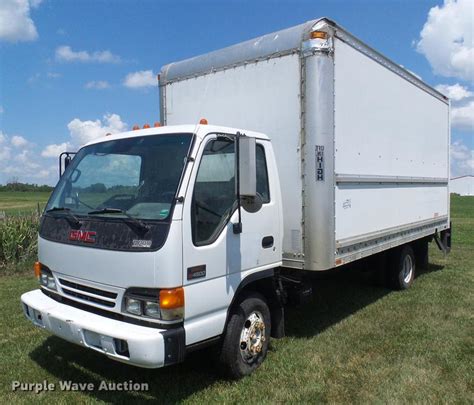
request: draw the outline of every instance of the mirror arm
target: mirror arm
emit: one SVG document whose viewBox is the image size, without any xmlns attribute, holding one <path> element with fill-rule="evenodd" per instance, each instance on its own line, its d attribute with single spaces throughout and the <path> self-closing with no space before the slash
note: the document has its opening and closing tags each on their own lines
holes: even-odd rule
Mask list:
<svg viewBox="0 0 474 405">
<path fill-rule="evenodd" d="M 236 163 L 236 194 L 238 206 L 238 222 L 233 224 L 233 233 L 238 234 L 242 233 L 242 226 L 241 209 L 240 186 L 240 155 L 239 150 L 240 136 L 242 135 L 237 131 L 235 139 Z"/>
</svg>

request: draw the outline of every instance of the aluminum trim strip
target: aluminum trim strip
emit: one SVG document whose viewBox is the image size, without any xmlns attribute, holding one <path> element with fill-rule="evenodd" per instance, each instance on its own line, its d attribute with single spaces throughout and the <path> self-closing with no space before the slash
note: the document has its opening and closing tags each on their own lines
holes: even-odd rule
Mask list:
<svg viewBox="0 0 474 405">
<path fill-rule="evenodd" d="M 448 178 L 422 177 L 400 176 L 387 176 L 365 175 L 339 174 L 336 174 L 336 183 L 339 184 L 366 183 L 370 183 L 368 184 L 379 183 L 394 184 L 399 183 L 422 184 L 435 184 L 446 185 L 450 182 Z"/>
<path fill-rule="evenodd" d="M 443 226 L 448 220 L 448 215 L 422 221 L 415 222 L 404 226 L 389 228 L 384 230 L 366 234 L 351 238 L 348 238 L 336 241 L 336 248 L 338 249 L 357 244 L 366 242 L 375 239 L 391 235 L 410 230 L 414 228 L 438 224 Z"/>
</svg>

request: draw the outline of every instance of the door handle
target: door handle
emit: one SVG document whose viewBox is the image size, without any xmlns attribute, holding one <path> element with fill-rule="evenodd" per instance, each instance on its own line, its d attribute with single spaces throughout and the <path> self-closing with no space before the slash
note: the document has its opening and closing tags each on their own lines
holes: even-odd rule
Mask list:
<svg viewBox="0 0 474 405">
<path fill-rule="evenodd" d="M 262 240 L 262 248 L 270 248 L 272 247 L 274 243 L 274 239 L 273 236 L 265 236 Z"/>
</svg>

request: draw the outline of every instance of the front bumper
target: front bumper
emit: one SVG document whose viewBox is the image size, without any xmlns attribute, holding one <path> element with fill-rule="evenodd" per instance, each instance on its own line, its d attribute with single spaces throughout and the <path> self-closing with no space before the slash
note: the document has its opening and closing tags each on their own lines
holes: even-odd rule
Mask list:
<svg viewBox="0 0 474 405">
<path fill-rule="evenodd" d="M 157 368 L 169 364 L 169 343 L 176 334 L 169 331 L 136 325 L 108 318 L 60 303 L 47 296 L 38 289 L 26 293 L 21 296 L 23 310 L 26 316 L 33 324 L 50 332 L 66 340 L 102 353 L 114 360 L 145 368 Z"/>
</svg>

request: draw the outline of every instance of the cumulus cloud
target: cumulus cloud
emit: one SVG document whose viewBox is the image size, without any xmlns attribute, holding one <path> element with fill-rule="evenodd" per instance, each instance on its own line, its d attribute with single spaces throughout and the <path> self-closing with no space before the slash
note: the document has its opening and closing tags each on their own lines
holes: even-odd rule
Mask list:
<svg viewBox="0 0 474 405">
<path fill-rule="evenodd" d="M 93 121 L 89 120 L 83 121 L 78 118 L 73 119 L 67 126 L 70 132 L 73 144 L 79 146 L 99 137 L 105 136 L 108 133 L 116 133 L 126 131 L 127 125 L 122 121 L 120 116 L 116 114 L 105 114 L 102 120 L 97 119 Z"/>
<path fill-rule="evenodd" d="M 151 70 L 142 70 L 144 71 L 139 71 L 128 74 L 125 78 L 123 82 L 124 86 L 134 89 L 150 87 L 157 86 L 158 82 L 156 77 Z"/>
<path fill-rule="evenodd" d="M 14 135 L 11 139 L 11 143 L 14 147 L 19 148 L 28 145 L 28 141 L 23 137 L 18 135 Z"/>
<path fill-rule="evenodd" d="M 451 177 L 469 174 L 474 174 L 474 150 L 469 148 L 461 141 L 455 141 L 451 146 Z"/>
<path fill-rule="evenodd" d="M 63 62 L 80 62 L 89 63 L 93 62 L 102 63 L 117 63 L 121 61 L 120 57 L 114 54 L 108 50 L 91 52 L 85 51 L 75 51 L 69 46 L 64 45 L 57 48 L 55 52 L 55 56 L 56 60 Z"/>
<path fill-rule="evenodd" d="M 77 149 L 91 140 L 104 136 L 108 133 L 117 133 L 127 131 L 127 124 L 121 120 L 120 116 L 116 114 L 105 114 L 102 119 L 92 120 L 87 120 L 83 121 L 79 118 L 75 118 L 69 122 L 67 126 L 70 133 L 70 140 L 62 143 L 48 145 L 42 150 L 41 155 L 46 158 L 57 158 L 60 153 L 69 150 Z"/>
<path fill-rule="evenodd" d="M 438 91 L 445 95 L 453 101 L 459 101 L 466 98 L 473 96 L 473 93 L 467 88 L 457 83 L 453 85 L 448 85 L 442 84 L 435 87 Z"/>
<path fill-rule="evenodd" d="M 420 38 L 416 46 L 418 51 L 426 56 L 435 73 L 447 77 L 457 77 L 467 81 L 474 81 L 474 38 L 472 18 L 473 14 L 473 5 L 472 0 L 445 0 L 443 6 L 436 6 L 430 9 L 427 20 L 420 34 Z"/>
<path fill-rule="evenodd" d="M 10 136 L 0 131 L 0 183 L 6 182 L 12 177 L 17 177 L 20 181 L 35 182 L 45 182 L 53 185 L 57 178 L 57 168 L 56 164 L 52 165 L 50 161 L 39 158 L 39 154 L 36 145 L 28 140 L 24 137 L 19 135 Z"/>
<path fill-rule="evenodd" d="M 470 131 L 474 131 L 474 100 L 471 100 L 465 105 L 457 107 L 453 107 L 451 111 L 451 123 L 453 128 L 457 129 Z"/>
<path fill-rule="evenodd" d="M 31 8 L 38 7 L 41 2 L 40 0 L 2 0 L 0 3 L 0 39 L 8 42 L 31 41 L 38 39 L 38 33 L 35 25 L 30 15 Z"/>
<path fill-rule="evenodd" d="M 51 144 L 46 147 L 41 153 L 41 156 L 47 158 L 58 158 L 59 155 L 63 152 L 68 151 L 71 147 L 69 143 L 67 142 L 63 142 L 65 143 L 57 144 Z"/>
<path fill-rule="evenodd" d="M 110 86 L 110 84 L 106 81 L 90 81 L 86 83 L 85 88 L 90 89 L 96 89 L 100 90 L 109 88 Z"/>
</svg>

